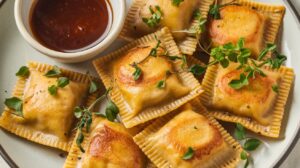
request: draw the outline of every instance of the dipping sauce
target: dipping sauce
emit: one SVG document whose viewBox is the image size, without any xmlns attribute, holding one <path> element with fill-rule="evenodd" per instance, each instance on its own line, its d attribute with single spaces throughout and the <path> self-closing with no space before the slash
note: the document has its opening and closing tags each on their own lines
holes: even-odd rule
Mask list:
<svg viewBox="0 0 300 168">
<path fill-rule="evenodd" d="M 46 47 L 57 51 L 66 52 L 74 52 L 81 51 L 94 46 L 102 40 L 107 34 L 110 28 L 112 20 L 112 11 L 109 2 L 106 0 L 37 0 L 36 5 L 34 5 L 31 11 L 30 25 L 32 32 L 37 40 Z"/>
</svg>

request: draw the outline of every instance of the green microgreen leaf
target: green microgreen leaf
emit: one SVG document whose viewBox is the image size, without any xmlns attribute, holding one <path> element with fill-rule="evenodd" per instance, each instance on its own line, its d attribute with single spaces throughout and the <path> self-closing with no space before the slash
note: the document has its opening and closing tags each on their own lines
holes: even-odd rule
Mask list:
<svg viewBox="0 0 300 168">
<path fill-rule="evenodd" d="M 30 73 L 29 68 L 27 66 L 24 66 L 20 67 L 20 68 L 16 74 L 16 76 L 23 77 L 28 77 Z"/>
<path fill-rule="evenodd" d="M 237 123 L 234 131 L 234 134 L 237 139 L 237 140 L 241 140 L 245 139 L 245 130 L 243 126 L 239 123 Z"/>
<path fill-rule="evenodd" d="M 95 93 L 97 90 L 98 92 L 98 90 L 100 86 L 98 85 L 101 85 L 97 82 L 92 80 L 90 81 L 89 92 L 90 94 Z"/>
<path fill-rule="evenodd" d="M 115 103 L 113 101 L 109 100 L 108 101 L 105 111 L 106 117 L 108 120 L 113 122 L 116 119 L 119 112 L 119 110 Z"/>
<path fill-rule="evenodd" d="M 134 80 L 136 80 L 140 79 L 141 75 L 142 75 L 142 71 L 141 68 L 138 67 L 137 63 L 134 63 L 130 65 L 135 69 L 135 70 L 132 75 L 133 75 Z"/>
<path fill-rule="evenodd" d="M 191 66 L 189 70 L 189 72 L 193 73 L 195 76 L 199 76 L 205 73 L 207 67 L 198 65 L 199 64 L 195 64 Z"/>
<path fill-rule="evenodd" d="M 275 44 L 267 43 L 266 48 L 264 48 L 258 57 L 259 62 L 260 61 L 264 59 L 263 58 L 267 55 L 268 52 L 272 52 L 276 50 L 277 46 Z"/>
<path fill-rule="evenodd" d="M 56 85 L 50 85 L 52 86 L 48 87 L 48 92 L 52 95 L 56 95 L 57 93 L 57 89 L 58 89 Z"/>
<path fill-rule="evenodd" d="M 50 70 L 44 74 L 45 76 L 50 77 L 59 77 L 62 73 L 60 69 L 56 66 L 53 66 L 53 69 Z"/>
<path fill-rule="evenodd" d="M 217 4 L 212 4 L 214 5 L 211 5 L 209 10 L 209 14 L 212 18 L 217 20 L 220 19 L 221 19 L 220 10 L 221 6 Z"/>
<path fill-rule="evenodd" d="M 243 150 L 240 155 L 240 158 L 243 160 L 247 160 L 248 159 L 248 155 L 246 151 Z"/>
<path fill-rule="evenodd" d="M 23 103 L 21 99 L 17 97 L 11 97 L 13 98 L 9 98 L 5 99 L 5 100 L 4 104 L 10 109 L 15 111 L 13 112 L 12 113 L 12 114 L 22 117 L 23 117 L 23 114 L 22 109 Z"/>
<path fill-rule="evenodd" d="M 244 144 L 243 148 L 248 151 L 252 151 L 256 149 L 261 143 L 261 141 L 257 139 L 253 138 L 249 138 L 251 139 L 247 139 Z"/>
<path fill-rule="evenodd" d="M 230 87 L 237 90 L 242 88 L 243 87 L 248 85 L 249 83 L 248 78 L 244 75 L 246 74 L 241 73 L 243 74 L 240 74 L 240 79 L 230 81 L 229 84 Z"/>
<path fill-rule="evenodd" d="M 69 79 L 66 77 L 59 77 L 57 81 L 57 87 L 64 88 L 65 86 L 69 84 Z"/>
<path fill-rule="evenodd" d="M 165 80 L 160 80 L 157 84 L 157 88 L 161 89 L 164 88 L 165 88 Z"/>
<path fill-rule="evenodd" d="M 187 160 L 191 159 L 194 155 L 194 149 L 193 151 L 192 147 L 189 147 L 187 151 L 186 152 L 182 157 L 183 160 Z"/>
<path fill-rule="evenodd" d="M 154 28 L 154 27 L 158 26 L 158 25 L 160 22 L 163 14 L 159 6 L 155 6 L 154 10 L 151 5 L 150 7 L 149 5 L 149 10 L 151 13 L 152 14 L 150 18 L 142 18 L 143 22 L 149 26 L 150 28 Z"/>
<path fill-rule="evenodd" d="M 179 4 L 185 0 L 172 0 L 172 3 L 173 5 L 179 7 L 177 6 L 181 5 Z"/>
<path fill-rule="evenodd" d="M 272 85 L 272 90 L 276 93 L 280 92 L 279 91 L 279 88 L 277 84 L 273 84 L 275 85 Z"/>
<path fill-rule="evenodd" d="M 83 113 L 82 111 L 84 111 L 79 107 L 78 106 L 74 108 L 74 114 L 77 119 L 78 117 L 78 119 L 82 117 Z"/>
</svg>

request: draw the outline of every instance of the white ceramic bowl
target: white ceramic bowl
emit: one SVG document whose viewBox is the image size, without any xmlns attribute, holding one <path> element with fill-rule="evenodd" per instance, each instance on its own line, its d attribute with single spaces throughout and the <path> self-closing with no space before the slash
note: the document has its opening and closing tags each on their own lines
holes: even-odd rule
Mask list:
<svg viewBox="0 0 300 168">
<path fill-rule="evenodd" d="M 34 6 L 36 0 L 16 0 L 14 10 L 15 20 L 18 28 L 20 32 L 26 41 L 34 48 L 44 54 L 53 58 L 58 61 L 67 63 L 71 63 L 80 62 L 90 59 L 98 54 L 108 47 L 117 37 L 121 30 L 122 29 L 126 14 L 124 13 L 126 12 L 125 1 L 123 0 L 109 0 L 112 8 L 112 23 L 109 31 L 106 37 L 100 42 L 94 46 L 85 50 L 76 52 L 68 53 L 56 51 L 48 48 L 44 46 L 35 39 L 32 33 L 29 23 L 30 15 L 30 11 L 33 4 Z"/>
</svg>

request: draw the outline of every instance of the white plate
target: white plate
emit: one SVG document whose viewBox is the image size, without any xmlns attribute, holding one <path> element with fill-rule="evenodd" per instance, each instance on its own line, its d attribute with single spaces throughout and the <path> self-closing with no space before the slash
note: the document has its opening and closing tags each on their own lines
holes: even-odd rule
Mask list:
<svg viewBox="0 0 300 168">
<path fill-rule="evenodd" d="M 4 108 L 3 102 L 5 98 L 9 97 L 16 80 L 15 73 L 21 65 L 25 65 L 28 60 L 33 60 L 56 65 L 82 72 L 89 70 L 94 73 L 94 70 L 90 61 L 78 64 L 64 64 L 58 63 L 32 49 L 23 39 L 16 28 L 13 15 L 13 0 L 8 0 L 0 10 L 0 83 L 0 109 Z M 285 130 L 285 138 L 277 140 L 272 140 L 260 137 L 258 137 L 269 145 L 260 147 L 254 154 L 254 164 L 256 168 L 262 168 L 273 167 L 282 157 L 294 139 L 298 130 L 300 121 L 300 114 L 298 109 L 300 109 L 300 79 L 296 77 L 295 82 L 294 89 L 291 94 L 290 98 L 290 102 L 284 117 L 285 122 L 283 125 L 283 130 Z M 65 159 L 58 155 L 63 152 L 60 151 L 29 142 L 23 139 L 1 130 L 0 133 L 0 143 L 16 164 L 20 167 L 41 168 L 57 168 L 62 167 Z M 299 48 L 300 31 L 299 22 L 288 6 L 287 9 L 284 20 L 281 45 L 283 53 L 288 56 L 287 66 L 294 68 L 296 74 L 300 74 L 300 46 Z M 111 48 L 100 54 L 103 55 L 125 44 L 122 40 L 117 40 Z M 287 5 L 281 0 L 269 0 L 269 2 Z M 131 0 L 127 0 L 127 4 L 129 5 Z"/>
</svg>

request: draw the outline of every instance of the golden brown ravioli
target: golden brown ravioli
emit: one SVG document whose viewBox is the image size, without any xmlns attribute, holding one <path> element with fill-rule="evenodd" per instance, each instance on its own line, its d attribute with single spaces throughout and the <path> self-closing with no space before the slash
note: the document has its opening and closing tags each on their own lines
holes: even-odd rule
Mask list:
<svg viewBox="0 0 300 168">
<path fill-rule="evenodd" d="M 153 123 L 153 125 L 147 128 L 141 133 L 134 137 L 134 139 L 150 159 L 159 167 L 180 167 L 184 168 L 205 167 L 211 167 L 223 165 L 227 161 L 236 157 L 236 153 L 225 140 L 219 128 L 203 115 L 196 112 L 189 106 L 187 106 L 178 110 L 179 114 L 167 121 L 163 119 Z M 193 155 L 191 159 L 184 160 L 183 157 L 190 147 L 194 150 Z"/>
<path fill-rule="evenodd" d="M 172 62 L 164 56 L 159 56 L 165 52 L 161 49 L 158 50 L 157 57 L 148 56 L 151 50 L 157 43 L 151 43 L 147 46 L 143 46 L 137 47 L 132 49 L 121 58 L 114 66 L 114 76 L 116 83 L 125 99 L 131 107 L 132 111 L 131 115 L 134 116 L 142 110 L 155 105 L 167 103 L 172 101 L 189 93 L 190 89 L 182 84 L 174 70 Z M 142 71 L 141 77 L 137 80 L 134 79 L 133 74 L 135 69 L 132 64 L 140 62 L 138 66 Z M 158 82 L 166 79 L 164 88 L 157 88 Z"/>
<path fill-rule="evenodd" d="M 83 105 L 89 107 L 89 103 L 95 101 L 95 95 L 91 94 L 90 96 L 87 92 L 89 81 L 89 77 L 86 75 L 70 71 L 64 69 L 60 69 L 63 76 L 69 79 L 69 84 L 62 88 L 58 86 L 56 95 L 51 95 L 48 90 L 49 87 L 53 85 L 57 85 L 58 79 L 57 77 L 47 77 L 43 74 L 53 69 L 53 66 L 41 63 L 33 62 L 29 62 L 28 66 L 30 73 L 28 77 L 19 77 L 12 95 L 14 97 L 18 97 L 22 103 L 22 117 L 14 115 L 14 109 L 5 108 L 0 118 L 0 126 L 6 130 L 31 141 L 48 146 L 60 149 L 65 151 L 69 151 L 75 132 L 71 132 L 74 126 L 74 107 Z"/>
<path fill-rule="evenodd" d="M 200 0 L 187 0 L 182 2 L 177 6 L 173 5 L 171 0 L 145 0 L 144 5 L 142 5 L 139 9 L 136 14 L 136 21 L 134 24 L 135 31 L 143 35 L 151 33 L 157 30 L 158 28 L 166 26 L 166 27 L 170 28 L 171 31 L 175 31 L 188 29 L 191 25 L 191 21 L 193 16 L 193 12 L 197 9 L 198 9 L 200 4 Z M 155 6 L 159 6 L 162 13 L 161 21 L 160 22 L 157 26 L 153 27 L 149 27 L 143 20 L 143 18 L 150 18 L 152 14 L 151 13 L 149 9 L 149 8 L 153 8 L 154 11 L 156 11 Z M 186 34 L 178 33 L 174 33 L 174 37 L 178 40 L 184 39 L 185 35 Z"/>
<path fill-rule="evenodd" d="M 232 5 L 221 8 L 220 14 L 222 19 L 218 20 L 212 19 L 209 25 L 209 34 L 214 47 L 215 46 L 223 45 L 230 42 L 235 44 L 241 38 L 245 38 L 245 47 L 251 49 L 253 55 L 256 59 L 264 46 L 264 32 L 266 24 L 266 17 L 255 10 L 245 6 L 240 6 Z"/>
<path fill-rule="evenodd" d="M 113 123 L 106 120 L 99 122 L 95 119 L 94 123 L 97 123 L 91 134 L 86 153 L 84 154 L 81 168 L 96 168 L 94 167 L 101 168 L 145 168 L 145 158 L 143 154 L 138 147 L 134 142 L 131 136 L 127 131 L 121 124 L 117 123 Z"/>
<path fill-rule="evenodd" d="M 255 79 L 250 79 L 249 85 L 237 90 L 232 88 L 228 85 L 231 80 L 238 79 L 241 72 L 241 70 L 236 70 L 239 64 L 231 64 L 228 68 L 224 69 L 220 67 L 216 78 L 211 106 L 215 109 L 224 110 L 238 115 L 252 118 L 264 125 L 270 124 L 272 117 L 270 113 L 275 102 L 277 94 L 272 90 L 272 86 L 276 85 L 278 86 L 280 79 L 280 74 L 275 72 L 263 71 L 268 76 L 264 77 L 256 75 Z"/>
<path fill-rule="evenodd" d="M 78 83 L 71 81 L 68 85 L 63 88 L 59 88 L 56 95 L 51 95 L 48 91 L 48 87 L 57 83 L 57 78 L 49 78 L 44 76 L 43 73 L 32 70 L 29 79 L 27 86 L 24 91 L 23 106 L 24 124 L 32 128 L 33 129 L 55 135 L 61 139 L 67 140 L 74 120 L 73 110 L 75 106 L 80 105 L 82 98 L 84 98 L 80 96 L 85 95 L 87 85 L 82 83 Z"/>
</svg>

